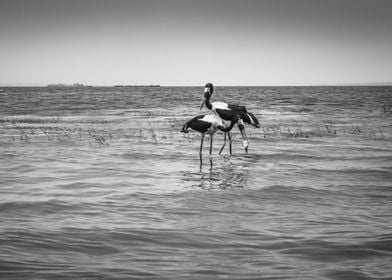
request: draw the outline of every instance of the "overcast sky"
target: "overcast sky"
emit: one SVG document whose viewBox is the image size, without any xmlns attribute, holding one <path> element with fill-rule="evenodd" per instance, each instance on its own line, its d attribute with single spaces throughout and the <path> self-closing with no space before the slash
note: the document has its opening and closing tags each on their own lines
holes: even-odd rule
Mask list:
<svg viewBox="0 0 392 280">
<path fill-rule="evenodd" d="M 293 85 L 392 82 L 392 1 L 368 0 L 272 0 L 268 1 L 258 0 L 110 0 L 0 0 L 0 85 L 22 84 L 81 83 L 96 85 L 135 84 L 186 85 L 202 85 L 209 81 L 219 85 Z"/>
</svg>

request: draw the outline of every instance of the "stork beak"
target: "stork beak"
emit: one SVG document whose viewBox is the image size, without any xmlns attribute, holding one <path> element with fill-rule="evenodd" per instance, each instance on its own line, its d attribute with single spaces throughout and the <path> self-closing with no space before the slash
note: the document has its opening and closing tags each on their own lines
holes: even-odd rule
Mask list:
<svg viewBox="0 0 392 280">
<path fill-rule="evenodd" d="M 249 141 L 247 140 L 243 140 L 243 143 L 242 143 L 246 153 L 248 153 L 248 151 Z"/>
<path fill-rule="evenodd" d="M 201 111 L 205 103 L 206 99 L 205 96 L 202 101 L 202 103 L 200 107 L 200 109 Z"/>
</svg>

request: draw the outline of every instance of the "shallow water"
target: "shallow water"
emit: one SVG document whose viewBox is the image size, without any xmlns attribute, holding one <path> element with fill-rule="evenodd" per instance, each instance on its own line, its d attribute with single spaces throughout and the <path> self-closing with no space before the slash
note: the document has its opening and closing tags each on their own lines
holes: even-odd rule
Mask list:
<svg viewBox="0 0 392 280">
<path fill-rule="evenodd" d="M 222 155 L 217 155 L 223 139 L 221 134 L 215 135 L 213 155 L 210 161 L 206 140 L 202 165 L 198 155 L 200 137 L 198 133 L 180 134 L 181 127 L 189 119 L 199 113 L 203 88 L 89 88 L 85 89 L 3 88 L 0 92 L 0 215 L 0 278 L 5 279 L 98 279 L 389 279 L 392 274 L 392 140 L 392 87 L 345 87 L 217 88 L 212 100 L 239 101 L 259 118 L 261 129 L 246 128 L 250 141 L 249 154 L 244 153 L 238 128 L 234 128 L 233 156 L 229 156 L 227 146 Z"/>
</svg>

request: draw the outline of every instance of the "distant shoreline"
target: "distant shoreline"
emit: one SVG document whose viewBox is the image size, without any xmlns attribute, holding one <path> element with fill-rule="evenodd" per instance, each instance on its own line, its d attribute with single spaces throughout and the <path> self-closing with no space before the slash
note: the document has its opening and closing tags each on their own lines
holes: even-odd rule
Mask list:
<svg viewBox="0 0 392 280">
<path fill-rule="evenodd" d="M 200 85 L 157 85 L 121 85 L 93 85 L 75 84 L 71 85 L 61 84 L 52 84 L 44 85 L 30 84 L 32 85 L 24 84 L 17 84 L 13 85 L 7 84 L 1 85 L 0 83 L 0 88 L 22 88 L 26 87 L 43 88 L 92 88 L 96 87 L 117 88 L 147 88 L 151 87 L 155 88 L 186 87 L 203 87 Z M 392 83 L 376 83 L 372 84 L 371 83 L 367 84 L 334 84 L 296 85 L 219 85 L 219 87 L 258 87 L 262 88 L 281 87 L 391 87 Z"/>
<path fill-rule="evenodd" d="M 115 85 L 113 86 L 117 88 L 118 87 L 122 88 L 123 87 L 162 87 L 159 85 L 155 85 L 151 84 L 153 85 Z"/>
<path fill-rule="evenodd" d="M 298 85 L 294 86 L 290 86 L 284 85 L 286 86 L 218 86 L 221 88 L 286 88 L 290 87 L 295 88 L 308 88 L 315 87 L 313 88 L 322 87 L 392 87 L 392 85 L 323 85 L 301 86 Z M 125 88 L 180 88 L 196 88 L 201 86 L 161 86 L 157 87 L 141 86 L 118 87 L 114 86 L 85 86 L 87 87 L 82 87 L 76 88 L 75 86 L 75 89 L 102 88 L 120 88 L 118 89 Z M 13 86 L 7 85 L 9 86 L 4 86 L 0 85 L 0 88 L 4 89 L 5 88 L 49 88 L 46 86 Z M 74 87 L 54 87 L 54 89 L 71 89 Z"/>
</svg>

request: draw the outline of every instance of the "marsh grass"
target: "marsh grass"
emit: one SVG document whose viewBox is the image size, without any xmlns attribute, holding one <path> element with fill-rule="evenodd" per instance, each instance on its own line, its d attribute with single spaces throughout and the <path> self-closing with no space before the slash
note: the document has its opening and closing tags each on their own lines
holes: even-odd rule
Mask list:
<svg viewBox="0 0 392 280">
<path fill-rule="evenodd" d="M 196 132 L 185 134 L 180 132 L 182 127 L 189 118 L 178 116 L 158 116 L 152 112 L 133 113 L 131 119 L 119 121 L 102 119 L 95 116 L 90 119 L 74 119 L 65 117 L 58 114 L 47 117 L 15 117 L 3 116 L 0 120 L 0 142 L 47 142 L 72 143 L 82 145 L 86 143 L 91 147 L 101 147 L 108 146 L 120 139 L 142 143 L 146 142 L 156 144 L 189 142 L 200 141 L 200 133 Z M 273 122 L 262 124 L 258 130 L 247 125 L 246 132 L 249 139 L 296 138 L 300 139 L 326 137 L 362 137 L 376 139 L 384 139 L 385 135 L 383 127 L 379 126 L 372 127 L 358 124 L 339 124 L 331 120 L 325 120 L 319 123 L 310 124 L 306 127 L 296 124 L 273 123 Z M 241 141 L 241 135 L 236 127 L 232 130 L 233 141 Z M 223 139 L 223 133 L 217 133 L 215 137 Z M 386 114 L 390 111 L 390 107 L 386 107 Z"/>
<path fill-rule="evenodd" d="M 43 118 L 15 118 L 5 117 L 1 118 L 0 135 L 2 142 L 13 142 L 17 141 L 22 142 L 78 142 L 82 143 L 86 141 L 92 146 L 97 144 L 100 145 L 109 145 L 112 138 L 112 130 L 106 126 L 104 121 L 95 121 L 87 124 L 67 120 L 57 114 L 56 116 Z"/>
<path fill-rule="evenodd" d="M 385 105 L 382 105 L 382 110 L 385 115 L 389 115 L 389 117 L 392 113 L 392 105 L 387 104 L 383 104 Z"/>
</svg>

